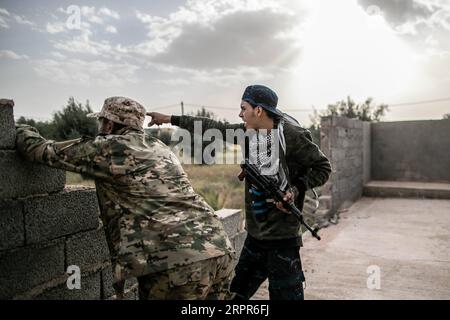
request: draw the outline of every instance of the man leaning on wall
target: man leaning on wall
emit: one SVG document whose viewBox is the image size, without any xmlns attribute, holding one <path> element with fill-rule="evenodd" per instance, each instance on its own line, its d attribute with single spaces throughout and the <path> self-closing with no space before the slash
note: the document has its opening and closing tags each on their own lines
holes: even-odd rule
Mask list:
<svg viewBox="0 0 450 320">
<path fill-rule="evenodd" d="M 29 160 L 42 163 L 49 166 L 88 175 L 95 180 L 100 209 L 100 215 L 104 225 L 106 237 L 110 251 L 114 275 L 114 287 L 118 297 L 122 297 L 124 280 L 137 276 L 139 287 L 139 299 L 224 299 L 228 297 L 233 265 L 234 251 L 220 221 L 214 214 L 213 210 L 193 189 L 179 161 L 167 146 L 154 137 L 145 137 L 143 127 L 146 112 L 143 106 L 134 100 L 123 97 L 113 97 L 106 99 L 101 112 L 90 115 L 99 119 L 99 134 L 94 138 L 81 138 L 60 143 L 44 139 L 35 128 L 25 125 L 17 125 L 17 150 Z"/>
</svg>

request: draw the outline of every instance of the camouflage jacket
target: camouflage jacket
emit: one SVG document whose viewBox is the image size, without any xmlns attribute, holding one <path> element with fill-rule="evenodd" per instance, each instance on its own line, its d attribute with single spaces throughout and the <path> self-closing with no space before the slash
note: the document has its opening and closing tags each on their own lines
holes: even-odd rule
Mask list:
<svg viewBox="0 0 450 320">
<path fill-rule="evenodd" d="M 144 132 L 126 127 L 116 135 L 98 136 L 94 139 L 84 138 L 63 142 L 56 142 L 44 139 L 32 126 L 17 126 L 17 148 L 27 159 L 65 170 L 86 174 L 95 179 L 100 208 L 100 216 L 103 222 L 111 256 L 116 282 L 127 278 L 156 272 L 227 254 L 234 251 L 221 223 L 210 206 L 194 191 L 179 161 L 168 147 L 154 137 L 144 137 Z"/>
<path fill-rule="evenodd" d="M 284 134 L 286 145 L 285 161 L 288 168 L 291 186 L 294 190 L 296 205 L 302 211 L 306 190 L 323 185 L 328 179 L 331 172 L 331 166 L 329 161 L 316 144 L 313 143 L 310 132 L 303 128 L 294 126 L 287 123 L 284 126 Z M 245 194 L 246 222 L 246 228 L 249 234 L 254 238 L 258 240 L 273 240 L 292 239 L 298 237 L 298 243 L 301 244 L 301 227 L 299 222 L 293 215 L 287 214 L 279 210 L 275 207 L 268 215 L 268 219 L 263 222 L 256 221 L 255 216 L 252 211 L 251 198 L 246 183 Z M 209 129 L 218 129 L 225 139 L 227 129 L 238 129 L 245 130 L 244 124 L 231 124 L 215 121 L 207 118 L 186 116 L 172 116 L 172 124 L 176 125 L 193 133 L 194 131 L 194 121 L 201 121 L 202 133 Z"/>
</svg>

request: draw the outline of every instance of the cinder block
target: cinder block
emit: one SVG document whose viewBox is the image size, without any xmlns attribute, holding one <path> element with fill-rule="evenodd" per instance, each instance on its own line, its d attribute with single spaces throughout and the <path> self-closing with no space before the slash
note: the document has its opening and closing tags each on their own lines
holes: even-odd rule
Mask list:
<svg viewBox="0 0 450 320">
<path fill-rule="evenodd" d="M 236 257 L 239 258 L 241 252 L 246 238 L 247 237 L 247 233 L 246 231 L 242 231 L 238 233 L 231 239 L 232 243 L 233 244 L 236 251 Z"/>
<path fill-rule="evenodd" d="M 103 228 L 96 230 L 80 233 L 70 237 L 66 241 L 66 257 L 67 265 L 78 265 L 83 273 L 83 268 L 86 268 L 95 264 L 100 264 L 106 261 L 110 261 L 110 256 Z"/>
<path fill-rule="evenodd" d="M 113 287 L 113 283 L 114 281 L 113 277 L 113 273 L 111 265 L 108 266 L 101 271 L 101 298 L 103 299 L 107 299 L 115 295 L 115 291 Z"/>
<path fill-rule="evenodd" d="M 334 161 L 338 161 L 342 159 L 345 159 L 345 150 L 341 149 L 332 148 L 332 157 Z"/>
<path fill-rule="evenodd" d="M 323 195 L 319 197 L 319 208 L 317 209 L 330 209 L 331 207 L 332 199 L 331 195 Z"/>
<path fill-rule="evenodd" d="M 24 219 L 23 215 L 22 204 L 18 201 L 4 200 L 0 200 L 0 250 L 5 250 L 10 249 L 24 245 Z"/>
<path fill-rule="evenodd" d="M 318 210 L 314 213 L 314 214 L 317 219 L 321 219 L 324 218 L 329 217 L 330 211 L 329 209 L 320 209 Z"/>
<path fill-rule="evenodd" d="M 4 99 L 0 99 L 0 149 L 13 149 L 15 145 L 15 135 L 16 137 L 15 128 L 15 124 L 13 114 L 13 108 L 14 104 L 13 100 Z"/>
<path fill-rule="evenodd" d="M 44 245 L 24 247 L 0 253 L 0 299 L 9 299 L 19 294 L 23 293 L 40 284 L 47 282 L 52 279 L 65 273 L 64 264 L 64 244 L 63 240 L 57 240 Z"/>
<path fill-rule="evenodd" d="M 321 117 L 321 127 L 327 127 L 331 126 L 332 122 L 332 116 L 324 116 L 326 117 Z"/>
<path fill-rule="evenodd" d="M 321 131 L 321 143 L 320 143 L 322 151 L 324 149 L 328 149 L 329 147 L 329 138 L 327 134 L 325 132 Z"/>
<path fill-rule="evenodd" d="M 64 191 L 48 196 L 44 196 L 29 198 L 24 201 L 25 223 L 26 239 L 27 243 L 35 243 L 91 229 L 97 229 L 99 220 L 98 203 L 95 188 L 78 187 L 78 188 L 68 187 Z"/>
<path fill-rule="evenodd" d="M 363 126 L 363 121 L 357 120 L 353 120 L 352 126 L 354 126 L 352 127 L 358 130 L 362 130 Z"/>
<path fill-rule="evenodd" d="M 425 183 L 421 185 L 415 185 L 407 182 L 401 183 L 372 181 L 364 186 L 363 195 L 367 197 L 408 198 L 431 199 L 450 199 L 450 191 L 446 185 L 432 184 L 429 186 Z"/>
<path fill-rule="evenodd" d="M 0 199 L 24 197 L 31 195 L 55 192 L 62 190 L 65 184 L 65 172 L 61 170 L 51 168 L 44 165 L 30 162 L 25 160 L 13 150 L 0 150 Z"/>
<path fill-rule="evenodd" d="M 101 299 L 101 271 L 100 271 L 93 274 L 81 275 L 81 289 L 69 289 L 66 283 L 53 288 L 46 290 L 34 299 L 41 300 L 97 300 Z"/>
<path fill-rule="evenodd" d="M 332 119 L 332 126 L 339 127 L 348 127 L 349 119 L 345 117 L 337 116 L 333 116 Z"/>
<path fill-rule="evenodd" d="M 339 138 L 344 139 L 348 137 L 349 135 L 349 130 L 347 128 L 343 127 L 339 127 L 334 130 L 337 130 L 337 134 Z"/>
<path fill-rule="evenodd" d="M 233 237 L 237 232 L 241 230 L 242 226 L 242 222 L 243 218 L 242 217 L 241 210 L 237 209 L 222 209 L 215 212 L 215 213 L 219 218 L 221 221 L 223 225 L 225 230 L 229 237 Z"/>
</svg>

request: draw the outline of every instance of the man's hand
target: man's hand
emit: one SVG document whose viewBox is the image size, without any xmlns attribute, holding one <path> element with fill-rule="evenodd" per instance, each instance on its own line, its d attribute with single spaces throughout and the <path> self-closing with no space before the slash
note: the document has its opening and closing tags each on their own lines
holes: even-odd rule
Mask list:
<svg viewBox="0 0 450 320">
<path fill-rule="evenodd" d="M 152 117 L 152 119 L 150 123 L 149 122 L 148 127 L 150 127 L 153 125 L 161 125 L 165 123 L 170 123 L 171 121 L 171 115 L 161 114 L 163 113 L 151 112 L 147 112 L 146 115 Z"/>
<path fill-rule="evenodd" d="M 288 202 L 293 201 L 294 197 L 294 193 L 290 191 L 287 191 L 283 199 L 284 201 Z M 277 208 L 282 211 L 289 214 L 292 213 L 289 210 L 284 207 L 282 202 L 277 202 L 275 203 Z"/>
</svg>

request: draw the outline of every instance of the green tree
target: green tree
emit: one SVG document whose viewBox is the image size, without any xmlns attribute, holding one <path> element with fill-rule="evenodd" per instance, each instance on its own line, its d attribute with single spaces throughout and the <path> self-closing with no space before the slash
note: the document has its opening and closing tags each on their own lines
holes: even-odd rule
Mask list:
<svg viewBox="0 0 450 320">
<path fill-rule="evenodd" d="M 379 122 L 388 110 L 388 105 L 385 104 L 373 105 L 373 98 L 369 97 L 363 103 L 357 103 L 348 96 L 346 100 L 342 100 L 328 105 L 326 110 L 321 113 L 314 109 L 313 115 L 310 115 L 311 125 L 309 129 L 311 132 L 316 143 L 320 141 L 320 125 L 321 117 L 330 116 L 339 116 L 354 119 L 358 119 L 362 121 L 375 122 Z"/>
<path fill-rule="evenodd" d="M 27 124 L 37 128 L 42 136 L 48 139 L 59 141 L 77 138 L 84 135 L 94 137 L 97 133 L 97 123 L 96 119 L 87 117 L 86 114 L 93 112 L 87 100 L 84 106 L 72 97 L 70 97 L 65 107 L 60 111 L 55 112 L 51 121 L 36 121 L 30 118 L 20 117 L 17 121 L 18 124 Z"/>
<path fill-rule="evenodd" d="M 334 115 L 341 116 L 349 118 L 358 119 L 362 121 L 375 122 L 379 122 L 388 110 L 388 105 L 384 104 L 377 105 L 373 105 L 373 98 L 369 97 L 362 103 L 356 103 L 349 97 L 347 97 L 347 100 L 342 100 L 334 104 L 329 105 L 325 115 Z"/>
<path fill-rule="evenodd" d="M 320 145 L 320 118 L 321 116 L 315 108 L 313 106 L 313 115 L 310 115 L 309 117 L 311 121 L 311 124 L 309 128 L 308 129 L 311 133 L 314 144 L 315 143 L 318 145 Z"/>
<path fill-rule="evenodd" d="M 87 100 L 84 106 L 72 97 L 70 97 L 65 107 L 60 111 L 56 112 L 53 116 L 53 124 L 55 128 L 55 140 L 64 140 L 76 138 L 84 135 L 94 137 L 97 133 L 97 122 L 95 118 L 88 118 L 86 115 L 93 112 Z"/>
<path fill-rule="evenodd" d="M 214 120 L 218 119 L 217 118 L 216 115 L 212 112 L 206 110 L 205 107 L 201 107 L 201 109 L 196 111 L 195 113 L 193 112 L 188 113 L 188 115 L 199 117 L 203 117 L 208 118 Z"/>
<path fill-rule="evenodd" d="M 16 122 L 19 124 L 26 124 L 35 127 L 39 132 L 42 136 L 48 139 L 55 139 L 55 127 L 53 123 L 53 121 L 34 121 L 36 120 L 30 118 L 26 118 L 22 115 Z"/>
</svg>

